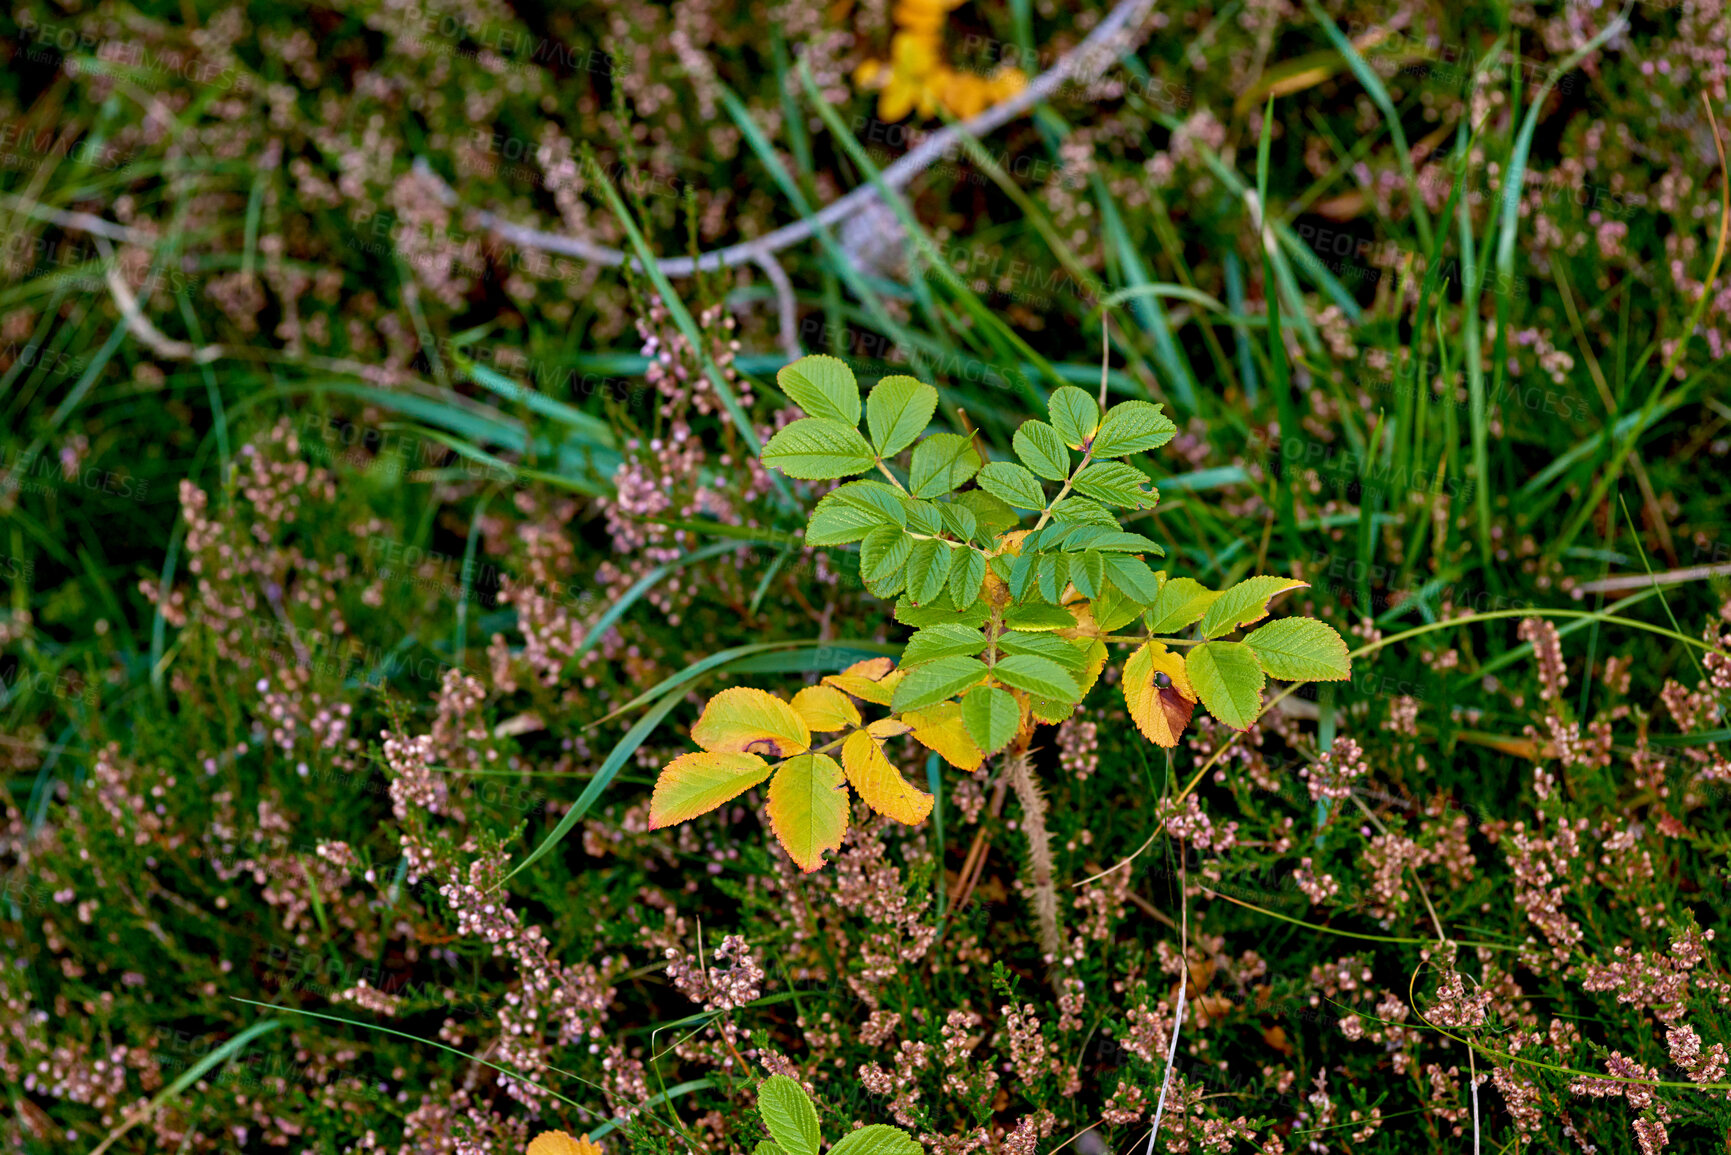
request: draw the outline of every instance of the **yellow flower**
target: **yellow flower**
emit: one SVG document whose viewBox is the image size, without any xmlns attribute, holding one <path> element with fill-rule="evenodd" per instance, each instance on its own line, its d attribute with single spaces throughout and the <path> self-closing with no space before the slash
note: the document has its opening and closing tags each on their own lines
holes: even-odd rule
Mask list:
<svg viewBox="0 0 1731 1155">
<path fill-rule="evenodd" d="M 899 28 L 912 32 L 930 35 L 935 39 L 942 31 L 948 17 L 949 6 L 938 0 L 900 0 L 892 12 L 892 19 Z"/>
<path fill-rule="evenodd" d="M 942 35 L 949 13 L 964 0 L 897 0 L 891 16 L 897 28 L 891 42 L 890 61 L 866 60 L 856 68 L 853 79 L 858 90 L 880 90 L 878 118 L 886 122 L 896 122 L 917 111 L 921 118 L 931 118 L 941 110 L 957 118 L 968 119 L 1023 89 L 1027 78 L 1016 68 L 1001 68 L 989 78 L 952 70 L 942 58 Z"/>
<path fill-rule="evenodd" d="M 574 1138 L 562 1131 L 547 1131 L 537 1136 L 528 1145 L 526 1155 L 603 1155 L 602 1148 L 585 1137 L 581 1136 Z"/>
</svg>

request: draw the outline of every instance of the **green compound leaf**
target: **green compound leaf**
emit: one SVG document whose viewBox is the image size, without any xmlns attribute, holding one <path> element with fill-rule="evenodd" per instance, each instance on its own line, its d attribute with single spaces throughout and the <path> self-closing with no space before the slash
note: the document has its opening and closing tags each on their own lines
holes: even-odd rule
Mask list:
<svg viewBox="0 0 1731 1155">
<path fill-rule="evenodd" d="M 1099 551 L 1090 549 L 1085 551 L 1075 558 L 1070 568 L 1070 579 L 1083 596 L 1091 599 L 1097 596 L 1104 587 L 1106 576 L 1106 559 Z"/>
<path fill-rule="evenodd" d="M 1255 654 L 1248 645 L 1238 642 L 1209 642 L 1191 649 L 1186 657 L 1185 668 L 1193 688 L 1209 711 L 1221 722 L 1235 729 L 1246 730 L 1258 716 L 1265 676 Z"/>
<path fill-rule="evenodd" d="M 1095 458 L 1117 458 L 1159 447 L 1170 441 L 1177 431 L 1173 422 L 1165 416 L 1158 405 L 1143 401 L 1131 400 L 1116 405 L 1105 415 L 1094 438 L 1092 451 Z"/>
<path fill-rule="evenodd" d="M 1142 488 L 1149 483 L 1149 478 L 1139 470 L 1123 462 L 1093 462 L 1077 476 L 1073 487 L 1079 492 L 1109 504 L 1131 508 L 1152 507 L 1158 502 L 1158 491 L 1151 492 Z"/>
<path fill-rule="evenodd" d="M 1297 579 L 1274 576 L 1258 576 L 1246 579 L 1223 591 L 1203 616 L 1201 624 L 1204 635 L 1209 638 L 1219 637 L 1241 626 L 1252 624 L 1267 615 L 1270 600 L 1279 594 L 1294 589 L 1308 587 L 1308 583 Z"/>
<path fill-rule="evenodd" d="M 1025 466 L 1040 478 L 1061 482 L 1069 477 L 1071 461 L 1063 439 L 1052 426 L 1043 422 L 1031 420 L 1023 423 L 1013 435 L 1013 448 L 1016 455 Z"/>
<path fill-rule="evenodd" d="M 1105 558 L 1106 574 L 1113 586 L 1129 600 L 1142 605 L 1148 605 L 1157 601 L 1162 591 L 1160 584 L 1154 573 L 1146 563 L 1137 558 L 1113 555 Z"/>
<path fill-rule="evenodd" d="M 1061 666 L 1049 658 L 1028 654 L 1016 654 L 1001 659 L 992 669 L 993 676 L 1005 684 L 1038 697 L 1070 702 L 1074 702 L 1080 695 L 1075 679 Z"/>
<path fill-rule="evenodd" d="M 1038 556 L 1035 569 L 1038 589 L 1046 601 L 1055 604 L 1059 602 L 1063 591 L 1069 582 L 1070 559 L 1062 553 L 1051 553 Z"/>
<path fill-rule="evenodd" d="M 1114 577 L 1113 583 L 1098 598 L 1091 600 L 1090 609 L 1096 627 L 1103 632 L 1112 633 L 1134 621 L 1142 613 L 1146 603 L 1126 596 Z"/>
<path fill-rule="evenodd" d="M 987 567 L 986 559 L 982 554 L 970 548 L 962 550 L 951 572 L 950 579 L 950 591 L 952 602 L 958 610 L 966 609 L 979 600 Z"/>
<path fill-rule="evenodd" d="M 983 603 L 976 603 L 959 610 L 938 603 L 922 606 L 916 605 L 905 595 L 897 600 L 894 610 L 895 619 L 902 624 L 919 630 L 936 624 L 964 624 L 974 628 L 982 628 L 990 617 L 990 608 Z"/>
<path fill-rule="evenodd" d="M 987 538 L 980 543 L 989 546 L 991 537 L 1013 530 L 1020 522 L 1019 516 L 1006 503 L 982 490 L 975 489 L 959 493 L 954 500 L 971 511 L 975 516 L 981 531 Z"/>
<path fill-rule="evenodd" d="M 1053 507 L 1053 515 L 1058 522 L 1081 523 L 1114 530 L 1120 529 L 1117 518 L 1105 507 L 1088 498 L 1074 495 L 1066 498 Z"/>
<path fill-rule="evenodd" d="M 998 639 L 997 644 L 1004 654 L 1030 654 L 1047 658 L 1072 671 L 1081 670 L 1086 663 L 1087 657 L 1086 650 L 1053 633 L 1007 632 Z"/>
<path fill-rule="evenodd" d="M 1009 462 L 994 462 L 982 467 L 976 480 L 981 488 L 1015 508 L 1038 510 L 1045 508 L 1046 498 L 1038 478 L 1025 467 Z"/>
<path fill-rule="evenodd" d="M 1220 594 L 1206 588 L 1191 578 L 1175 578 L 1164 582 L 1147 616 L 1148 626 L 1153 635 L 1172 635 L 1201 619 Z"/>
<path fill-rule="evenodd" d="M 1351 666 L 1346 643 L 1332 627 L 1314 619 L 1294 617 L 1275 621 L 1252 632 L 1243 641 L 1254 652 L 1268 675 L 1286 680 L 1301 681 L 1338 681 L 1350 678 Z"/>
<path fill-rule="evenodd" d="M 860 433 L 852 426 L 830 418 L 809 417 L 796 420 L 775 434 L 764 448 L 761 457 L 765 464 L 778 468 L 791 477 L 807 480 L 827 480 L 864 472 L 875 465 L 876 457 Z"/>
<path fill-rule="evenodd" d="M 1053 393 L 1049 401 L 1049 412 L 1053 427 L 1069 448 L 1079 449 L 1089 442 L 1099 427 L 1100 415 L 1097 403 L 1089 394 L 1073 386 L 1063 386 Z"/>
<path fill-rule="evenodd" d="M 1013 695 L 997 687 L 979 686 L 969 691 L 961 700 L 962 717 L 969 736 L 984 754 L 990 755 L 1002 749 L 1015 736 L 1020 724 L 1019 708 Z"/>
<path fill-rule="evenodd" d="M 901 1129 L 886 1124 L 874 1124 L 855 1129 L 834 1144 L 830 1149 L 829 1155 L 922 1155 L 923 1149 L 918 1142 Z"/>
<path fill-rule="evenodd" d="M 1073 612 L 1060 606 L 1032 604 L 1010 608 L 1004 615 L 1004 624 L 1008 629 L 1023 632 L 1042 632 L 1076 628 L 1077 622 Z"/>
<path fill-rule="evenodd" d="M 907 502 L 897 491 L 883 483 L 870 480 L 859 480 L 846 483 L 820 499 L 808 520 L 804 544 L 810 546 L 823 546 L 847 544 L 861 540 L 873 529 L 887 525 L 904 526 L 908 517 Z"/>
<path fill-rule="evenodd" d="M 940 508 L 936 503 L 926 500 L 912 499 L 907 501 L 908 527 L 918 533 L 935 536 L 942 532 L 944 523 Z"/>
<path fill-rule="evenodd" d="M 956 539 L 965 542 L 973 539 L 978 529 L 978 521 L 976 515 L 969 506 L 956 501 L 948 501 L 938 506 L 943 527 Z"/>
<path fill-rule="evenodd" d="M 830 419 L 850 427 L 857 426 L 862 408 L 857 381 L 851 369 L 836 357 L 824 355 L 808 355 L 785 366 L 777 374 L 777 383 L 783 392 L 809 416 Z"/>
<path fill-rule="evenodd" d="M 920 630 L 908 641 L 899 663 L 901 668 L 907 669 L 923 663 L 950 656 L 976 656 L 986 648 L 987 642 L 979 630 L 957 623 L 941 623 Z"/>
<path fill-rule="evenodd" d="M 908 557 L 906 586 L 909 596 L 918 604 L 930 604 L 943 594 L 957 550 L 939 540 L 928 538 L 916 542 Z"/>
<path fill-rule="evenodd" d="M 818 1118 L 815 1108 L 799 1082 L 785 1075 L 774 1075 L 765 1080 L 759 1089 L 758 1110 L 766 1128 L 776 1143 L 786 1155 L 818 1155 L 820 1136 Z"/>
<path fill-rule="evenodd" d="M 984 680 L 989 671 L 984 663 L 974 658 L 953 656 L 925 663 L 909 671 L 896 687 L 892 699 L 892 710 L 897 713 L 923 709 L 953 697 Z"/>
<path fill-rule="evenodd" d="M 898 527 L 891 525 L 872 530 L 862 541 L 860 555 L 861 578 L 880 596 L 889 596 L 901 589 L 905 581 L 905 567 L 913 546 L 913 539 Z"/>
<path fill-rule="evenodd" d="M 883 377 L 873 389 L 866 403 L 866 420 L 872 443 L 881 457 L 891 458 L 913 443 L 928 426 L 938 402 L 938 392 L 931 386 L 905 375 Z"/>
<path fill-rule="evenodd" d="M 927 437 L 914 449 L 910 473 L 910 487 L 915 497 L 930 498 L 952 491 L 974 476 L 981 468 L 981 459 L 970 438 L 958 434 L 938 433 Z"/>
</svg>

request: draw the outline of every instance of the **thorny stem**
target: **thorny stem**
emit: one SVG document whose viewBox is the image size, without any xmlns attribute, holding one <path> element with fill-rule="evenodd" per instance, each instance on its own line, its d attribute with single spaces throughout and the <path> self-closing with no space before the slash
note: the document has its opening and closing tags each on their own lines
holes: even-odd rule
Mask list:
<svg viewBox="0 0 1731 1155">
<path fill-rule="evenodd" d="M 1024 828 L 1029 844 L 1028 856 L 1032 883 L 1032 898 L 1039 929 L 1042 953 L 1055 960 L 1063 950 L 1057 920 L 1057 907 L 1049 833 L 1046 826 L 1046 804 L 1032 773 L 1031 758 L 1027 749 L 1023 748 L 1011 754 L 1005 763 L 1004 772 L 1022 807 Z"/>
</svg>

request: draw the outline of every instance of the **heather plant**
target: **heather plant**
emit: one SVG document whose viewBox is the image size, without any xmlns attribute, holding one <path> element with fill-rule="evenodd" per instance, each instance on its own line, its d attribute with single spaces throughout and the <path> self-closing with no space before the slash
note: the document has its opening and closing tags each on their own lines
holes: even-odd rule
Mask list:
<svg viewBox="0 0 1731 1155">
<path fill-rule="evenodd" d="M 1134 645 L 1119 679 L 1128 712 L 1145 738 L 1169 750 L 1177 745 L 1199 700 L 1221 723 L 1241 732 L 1256 720 L 1267 676 L 1297 681 L 1342 680 L 1351 676 L 1345 643 L 1329 625 L 1307 618 L 1282 618 L 1231 642 L 1227 636 L 1266 617 L 1272 598 L 1308 583 L 1282 577 L 1252 576 L 1219 591 L 1150 567 L 1143 557 L 1165 554 L 1159 543 L 1122 528 L 1115 510 L 1151 510 L 1159 500 L 1146 475 L 1124 459 L 1161 447 L 1177 433 L 1159 405 L 1133 399 L 1109 407 L 1072 385 L 1052 392 L 1046 421 L 1028 420 L 1014 433 L 1014 459 L 984 463 L 975 435 L 928 430 L 938 403 L 937 390 L 906 375 L 881 377 L 863 404 L 854 372 L 838 359 L 818 354 L 782 368 L 777 382 L 805 415 L 780 429 L 761 449 L 763 462 L 802 480 L 832 480 L 875 471 L 883 477 L 848 481 L 820 498 L 803 534 L 808 548 L 859 544 L 859 574 L 871 594 L 897 598 L 896 620 L 916 629 L 897 658 L 868 658 L 785 701 L 759 689 L 737 687 L 710 700 L 691 735 L 702 749 L 669 762 L 657 782 L 650 813 L 652 828 L 683 822 L 715 809 L 768 779 L 770 822 L 779 841 L 803 871 L 820 868 L 826 851 L 839 851 L 850 820 L 846 785 L 873 811 L 910 825 L 930 815 L 933 797 L 909 785 L 884 752 L 882 742 L 908 733 L 959 770 L 972 771 L 996 755 L 1022 806 L 1042 944 L 1054 956 L 1061 946 L 1044 801 L 1027 754 L 1037 726 L 1071 718 L 1108 663 L 1108 644 Z M 854 701 L 887 711 L 868 723 Z M 1195 625 L 1201 638 L 1175 636 Z"/>
</svg>

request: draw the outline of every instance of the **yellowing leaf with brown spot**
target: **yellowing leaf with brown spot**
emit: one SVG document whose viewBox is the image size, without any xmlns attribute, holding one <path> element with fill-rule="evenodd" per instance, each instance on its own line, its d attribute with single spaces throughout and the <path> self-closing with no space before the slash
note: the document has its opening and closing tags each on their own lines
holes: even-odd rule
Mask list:
<svg viewBox="0 0 1731 1155">
<path fill-rule="evenodd" d="M 811 686 L 800 690 L 793 699 L 792 706 L 813 732 L 832 732 L 861 724 L 861 715 L 849 697 L 840 690 L 829 686 Z"/>
<path fill-rule="evenodd" d="M 805 722 L 788 703 L 764 691 L 747 687 L 724 690 L 710 700 L 692 731 L 692 739 L 706 751 L 717 753 L 751 753 L 774 757 L 785 757 L 807 750 L 810 745 L 810 731 Z"/>
<path fill-rule="evenodd" d="M 885 755 L 878 742 L 864 731 L 856 731 L 843 742 L 842 753 L 847 777 L 863 800 L 873 809 L 899 822 L 912 825 L 922 822 L 931 812 L 934 801 L 932 796 L 919 791 L 909 784 Z"/>
<path fill-rule="evenodd" d="M 914 738 L 941 756 L 954 767 L 967 771 L 976 770 L 985 758 L 966 730 L 960 702 L 950 701 L 941 703 L 923 711 L 905 713 L 902 718 L 911 725 Z"/>
<path fill-rule="evenodd" d="M 808 753 L 791 758 L 783 764 L 770 783 L 768 813 L 773 832 L 794 862 L 804 871 L 811 872 L 824 865 L 824 850 L 839 852 L 849 821 L 849 802 L 842 767 L 827 755 Z"/>
<path fill-rule="evenodd" d="M 1166 748 L 1174 748 L 1189 722 L 1197 699 L 1182 659 L 1159 642 L 1148 642 L 1139 648 L 1125 664 L 1123 676 L 1123 690 L 1129 713 L 1140 731 L 1151 741 Z M 1156 675 L 1164 675 L 1167 684 L 1163 686 L 1158 683 Z"/>
<path fill-rule="evenodd" d="M 678 757 L 663 768 L 653 791 L 650 812 L 650 829 L 658 829 L 685 821 L 715 809 L 768 778 L 772 768 L 762 757 L 751 753 L 693 752 Z"/>
<path fill-rule="evenodd" d="M 585 1137 L 574 1138 L 563 1131 L 551 1131 L 540 1134 L 528 1144 L 526 1155 L 602 1155 L 602 1148 Z"/>
</svg>

